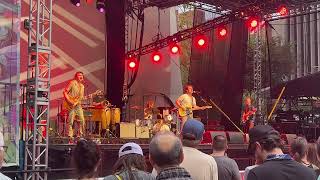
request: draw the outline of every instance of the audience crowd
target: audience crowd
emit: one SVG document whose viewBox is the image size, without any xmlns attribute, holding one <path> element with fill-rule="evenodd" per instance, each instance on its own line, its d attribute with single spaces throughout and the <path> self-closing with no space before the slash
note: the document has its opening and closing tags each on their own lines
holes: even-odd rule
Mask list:
<svg viewBox="0 0 320 180">
<path fill-rule="evenodd" d="M 149 156 L 146 156 L 139 145 L 135 143 L 126 143 L 120 148 L 117 161 L 114 165 L 112 174 L 103 178 L 98 178 L 97 170 L 101 160 L 101 154 L 99 148 L 93 141 L 83 139 L 78 142 L 74 151 L 74 162 L 77 169 L 78 179 L 130 180 L 138 180 L 142 179 L 151 180 L 165 180 L 169 179 L 176 180 L 188 180 L 192 179 L 197 180 L 320 180 L 319 171 L 320 143 L 320 139 L 315 143 L 308 143 L 305 137 L 296 137 L 289 145 L 289 154 L 284 153 L 284 143 L 278 131 L 268 125 L 258 125 L 249 130 L 249 135 L 248 154 L 255 158 L 255 164 L 244 169 L 244 171 L 240 171 L 236 161 L 227 156 L 228 146 L 228 138 L 223 135 L 217 135 L 212 138 L 212 154 L 206 154 L 197 149 L 202 140 L 204 131 L 204 126 L 200 121 L 191 119 L 186 121 L 179 137 L 169 131 L 160 132 L 153 137 L 149 145 Z M 153 168 L 152 174 L 147 171 L 146 157 L 148 159 Z"/>
</svg>

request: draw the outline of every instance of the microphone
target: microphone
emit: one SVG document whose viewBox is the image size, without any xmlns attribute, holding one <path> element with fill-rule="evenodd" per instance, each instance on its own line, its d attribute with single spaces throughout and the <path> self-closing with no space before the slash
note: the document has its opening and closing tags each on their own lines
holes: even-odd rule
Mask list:
<svg viewBox="0 0 320 180">
<path fill-rule="evenodd" d="M 200 92 L 202 91 L 193 91 L 193 93 L 198 94 L 202 93 Z"/>
</svg>

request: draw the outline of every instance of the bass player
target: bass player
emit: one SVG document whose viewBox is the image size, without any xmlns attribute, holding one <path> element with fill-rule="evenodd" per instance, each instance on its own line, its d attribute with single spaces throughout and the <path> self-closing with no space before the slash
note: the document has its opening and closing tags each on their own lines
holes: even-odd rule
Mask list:
<svg viewBox="0 0 320 180">
<path fill-rule="evenodd" d="M 248 133 L 250 129 L 254 127 L 254 116 L 257 110 L 255 107 L 253 107 L 251 100 L 251 98 L 247 97 L 245 100 L 245 104 L 244 111 L 242 115 L 242 123 L 244 128 L 244 132 L 247 133 Z"/>
</svg>

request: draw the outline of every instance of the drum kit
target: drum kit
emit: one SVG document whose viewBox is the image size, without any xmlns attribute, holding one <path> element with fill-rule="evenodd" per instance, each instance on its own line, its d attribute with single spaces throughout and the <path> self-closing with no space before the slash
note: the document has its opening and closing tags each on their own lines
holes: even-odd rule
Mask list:
<svg viewBox="0 0 320 180">
<path fill-rule="evenodd" d="M 143 109 L 144 111 L 144 117 L 142 120 L 138 119 L 135 119 L 135 123 L 136 127 L 148 127 L 150 134 L 150 135 L 154 135 L 159 132 L 164 131 L 171 131 L 176 132 L 176 123 L 177 123 L 174 119 L 174 114 L 177 113 L 177 109 L 171 109 L 167 107 L 156 108 L 152 107 L 147 107 Z M 138 110 L 136 109 L 142 110 L 142 107 L 132 106 L 131 109 L 133 109 Z"/>
</svg>

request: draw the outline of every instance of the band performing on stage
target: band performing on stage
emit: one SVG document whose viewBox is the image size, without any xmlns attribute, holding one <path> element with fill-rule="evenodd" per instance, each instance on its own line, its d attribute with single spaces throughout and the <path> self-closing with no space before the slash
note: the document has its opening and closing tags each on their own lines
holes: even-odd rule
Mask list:
<svg viewBox="0 0 320 180">
<path fill-rule="evenodd" d="M 188 84 L 184 87 L 184 93 L 176 99 L 175 103 L 176 107 L 157 107 L 154 100 L 147 100 L 144 107 L 138 106 L 131 106 L 130 109 L 134 110 L 135 116 L 134 122 L 122 122 L 122 126 L 120 126 L 120 108 L 116 108 L 107 100 L 103 91 L 98 90 L 91 94 L 85 96 L 84 76 L 82 72 L 76 72 L 74 78 L 74 79 L 69 82 L 63 93 L 64 100 L 61 113 L 67 114 L 64 116 L 68 124 L 67 132 L 71 144 L 74 137 L 82 137 L 86 135 L 102 137 L 120 136 L 118 127 L 124 127 L 133 123 L 136 130 L 141 128 L 143 132 L 147 131 L 147 135 L 143 137 L 150 137 L 161 131 L 172 131 L 178 134 L 180 133 L 185 123 L 189 119 L 194 119 L 194 111 L 212 109 L 211 104 L 215 106 L 220 112 L 225 113 L 210 99 L 210 103 L 209 103 L 200 96 L 200 92 L 194 91 L 192 85 Z M 246 98 L 243 112 L 241 122 L 243 126 L 243 131 L 247 133 L 254 125 L 254 116 L 257 110 L 251 103 L 251 98 Z M 197 94 L 197 97 L 201 97 L 201 100 L 205 102 L 205 106 L 198 106 L 196 99 L 192 94 Z M 143 118 L 140 120 L 137 116 L 137 111 L 143 111 Z M 75 129 L 76 125 L 75 121 L 79 124 L 77 130 Z M 195 119 L 201 120 L 199 117 Z M 135 136 L 138 136 L 136 132 Z"/>
</svg>

